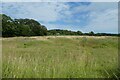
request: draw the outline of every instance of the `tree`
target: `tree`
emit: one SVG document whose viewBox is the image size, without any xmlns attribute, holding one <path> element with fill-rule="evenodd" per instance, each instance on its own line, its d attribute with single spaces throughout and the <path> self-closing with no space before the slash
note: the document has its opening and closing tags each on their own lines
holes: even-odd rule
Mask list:
<svg viewBox="0 0 120 80">
<path fill-rule="evenodd" d="M 42 25 L 38 22 L 32 19 L 13 19 L 15 20 L 12 19 L 8 16 L 4 14 L 0 14 L 2 15 L 2 29 L 0 29 L 1 30 L 2 30 L 3 37 L 7 37 L 18 36 L 42 36 L 47 35 L 47 28 L 43 25 Z"/>
<path fill-rule="evenodd" d="M 30 36 L 31 29 L 30 28 L 28 25 L 23 25 L 21 28 L 21 35 L 24 36 Z"/>
<path fill-rule="evenodd" d="M 47 35 L 47 28 L 46 27 L 42 25 L 38 22 L 32 19 L 16 19 L 15 21 L 21 25 L 28 25 L 31 31 L 31 34 L 29 35 L 34 36 L 40 36 Z"/>
<path fill-rule="evenodd" d="M 90 34 L 88 35 L 93 36 L 94 34 L 94 32 L 92 31 L 88 33 Z"/>
<path fill-rule="evenodd" d="M 83 33 L 81 31 L 77 31 L 77 35 L 82 35 Z"/>
<path fill-rule="evenodd" d="M 13 21 L 10 17 L 5 15 L 4 13 L 2 16 L 2 35 L 7 37 L 11 36 L 15 36 L 15 29 L 16 25 L 14 25 Z"/>
</svg>

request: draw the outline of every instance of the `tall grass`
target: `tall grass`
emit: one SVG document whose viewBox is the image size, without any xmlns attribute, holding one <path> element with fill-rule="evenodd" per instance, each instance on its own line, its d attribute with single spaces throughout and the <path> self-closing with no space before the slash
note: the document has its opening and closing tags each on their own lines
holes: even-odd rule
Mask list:
<svg viewBox="0 0 120 80">
<path fill-rule="evenodd" d="M 39 40 L 27 38 L 23 38 L 7 39 L 3 40 L 3 48 L 2 46 L 3 52 L 3 57 L 2 55 L 3 61 L 3 67 L 2 72 L 3 72 L 2 76 L 5 78 L 109 78 L 113 77 L 118 78 L 120 72 L 117 70 L 118 66 L 118 43 L 117 38 L 112 37 L 108 38 L 88 38 L 82 37 L 84 38 L 47 38 L 47 40 Z"/>
</svg>

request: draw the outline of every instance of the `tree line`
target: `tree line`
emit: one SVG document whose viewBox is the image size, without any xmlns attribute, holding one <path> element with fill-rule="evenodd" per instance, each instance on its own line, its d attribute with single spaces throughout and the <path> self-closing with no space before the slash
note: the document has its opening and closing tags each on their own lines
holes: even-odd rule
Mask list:
<svg viewBox="0 0 120 80">
<path fill-rule="evenodd" d="M 8 37 L 21 36 L 40 36 L 55 35 L 81 35 L 96 36 L 116 36 L 120 35 L 120 34 L 116 34 L 100 33 L 95 33 L 92 31 L 88 33 L 82 33 L 81 31 L 77 31 L 63 30 L 59 29 L 47 30 L 47 28 L 43 25 L 41 25 L 38 21 L 31 19 L 13 19 L 10 17 L 4 14 L 0 14 L 0 20 L 2 20 L 1 23 L 2 21 L 2 26 L 0 23 L 0 32 L 2 32 L 2 36 L 4 37 Z"/>
<path fill-rule="evenodd" d="M 48 30 L 47 34 L 50 35 L 79 35 L 92 36 L 120 36 L 120 34 L 116 34 L 106 33 L 95 33 L 92 31 L 91 31 L 88 33 L 82 33 L 81 31 L 77 31 L 63 30 L 58 29 L 54 29 L 52 30 Z"/>
<path fill-rule="evenodd" d="M 38 22 L 32 19 L 13 19 L 10 17 L 4 14 L 2 14 L 2 35 L 3 37 L 7 37 L 22 36 L 42 36 L 47 35 L 47 28 L 43 25 L 42 25 Z"/>
</svg>

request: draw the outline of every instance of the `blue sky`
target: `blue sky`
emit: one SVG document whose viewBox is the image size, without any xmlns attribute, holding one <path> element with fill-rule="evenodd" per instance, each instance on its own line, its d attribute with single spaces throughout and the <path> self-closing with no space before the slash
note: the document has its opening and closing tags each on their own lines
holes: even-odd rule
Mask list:
<svg viewBox="0 0 120 80">
<path fill-rule="evenodd" d="M 92 31 L 97 32 L 116 33 L 118 32 L 118 3 L 116 2 L 6 2 L 8 3 L 4 3 L 1 5 L 0 6 L 2 6 L 2 12 L 0 9 L 0 13 L 2 13 L 6 14 L 14 19 L 15 18 L 27 18 L 34 19 L 38 21 L 43 25 L 44 25 L 49 29 L 65 29 L 72 30 L 76 31 L 79 30 L 83 32 L 88 32 Z"/>
</svg>

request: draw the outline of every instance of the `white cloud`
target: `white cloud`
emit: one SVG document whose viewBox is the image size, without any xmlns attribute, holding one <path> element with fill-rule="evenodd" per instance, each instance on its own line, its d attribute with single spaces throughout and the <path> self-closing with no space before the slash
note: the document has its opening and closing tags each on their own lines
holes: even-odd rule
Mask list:
<svg viewBox="0 0 120 80">
<path fill-rule="evenodd" d="M 0 2 L 0 13 L 2 13 L 2 4 Z"/>
<path fill-rule="evenodd" d="M 50 29 L 64 29 L 64 30 L 72 30 L 72 31 L 77 31 L 78 29 L 73 27 L 75 27 L 74 25 L 69 25 L 69 24 L 68 25 L 60 25 L 60 24 L 49 24 L 48 22 L 47 24 L 41 24 L 47 26 L 48 28 L 47 28 L 49 31 Z M 76 27 L 77 27 L 77 26 Z"/>
<path fill-rule="evenodd" d="M 5 5 L 4 6 L 4 11 L 7 11 L 8 14 L 16 14 L 14 15 L 9 15 L 9 16 L 17 18 L 32 18 L 38 21 L 40 21 L 40 23 L 45 23 L 42 25 L 44 25 L 49 29 L 53 29 L 58 28 L 63 29 L 76 30 L 80 30 L 86 32 L 92 31 L 99 32 L 118 32 L 118 22 L 117 17 L 118 19 L 117 3 L 104 3 L 106 2 L 99 3 L 95 3 L 97 2 L 91 3 L 92 4 L 86 6 L 86 5 L 75 6 L 74 9 L 70 9 L 70 6 L 72 5 L 69 5 L 63 2 L 56 2 L 48 3 L 44 2 L 41 2 L 37 3 L 9 3 Z M 83 17 L 87 16 L 87 19 L 90 21 L 84 21 L 88 24 L 85 27 L 80 25 L 81 26 L 75 26 L 75 23 L 77 23 L 81 24 L 81 20 L 77 18 L 81 17 L 79 16 Z M 66 22 L 67 23 L 74 23 L 73 25 L 69 24 L 56 24 L 58 23 L 51 24 L 48 22 L 54 22 L 58 20 L 62 20 Z M 76 13 L 84 12 L 86 11 L 90 11 L 89 14 L 81 15 L 83 16 L 79 15 L 76 17 L 73 16 L 77 14 Z"/>
<path fill-rule="evenodd" d="M 3 2 L 118 2 L 120 0 L 0 0 Z"/>
<path fill-rule="evenodd" d="M 80 27 L 79 26 L 79 30 L 83 31 L 84 32 L 91 32 L 89 31 L 101 32 L 116 33 L 118 32 L 118 3 L 115 2 L 113 3 L 114 2 L 110 3 L 101 2 L 99 3 L 96 2 L 92 3 L 88 6 L 85 5 L 83 6 L 74 7 L 74 11 L 73 9 L 74 13 L 73 11 L 74 14 L 82 12 L 89 11 L 89 12 L 90 13 L 83 16 L 88 16 L 87 19 L 88 19 L 87 24 L 86 26 Z"/>
<path fill-rule="evenodd" d="M 116 9 L 107 9 L 107 10 L 103 12 L 98 12 L 100 13 L 96 12 L 91 13 L 91 20 L 88 25 L 84 28 L 82 30 L 85 32 L 93 31 L 96 32 L 104 32 L 113 33 L 117 33 L 118 31 L 118 10 Z"/>
<path fill-rule="evenodd" d="M 35 19 L 39 21 L 46 22 L 50 22 L 58 20 L 64 16 L 59 13 L 68 9 L 69 9 L 69 6 L 68 6 L 63 3 L 59 3 L 55 2 L 53 3 L 49 3 L 43 2 L 35 3 L 31 2 L 33 3 L 8 3 L 8 4 L 6 3 L 4 4 L 3 11 L 7 12 L 9 14 L 14 14 L 16 15 L 11 15 L 12 17 L 17 18 L 31 18 Z M 8 9 L 10 10 L 11 8 L 11 12 L 8 11 Z"/>
<path fill-rule="evenodd" d="M 95 12 L 102 11 L 108 9 L 115 9 L 119 6 L 116 6 L 119 4 L 116 2 L 94 2 L 92 3 L 88 6 L 89 5 L 85 5 L 74 7 L 74 13 L 78 13 L 88 11 Z"/>
<path fill-rule="evenodd" d="M 28 16 L 30 19 L 30 17 L 33 18 L 37 19 L 44 22 L 55 21 L 58 19 L 58 15 L 59 15 L 57 11 L 56 10 L 56 5 L 52 5 L 51 3 L 44 3 L 40 4 L 36 4 L 39 6 L 34 5 L 36 6 L 31 6 L 32 4 L 30 6 L 30 4 L 26 6 L 26 10 L 28 14 L 28 15 L 24 15 L 27 17 Z M 45 5 L 44 6 L 44 4 L 45 4 Z M 21 13 L 21 15 L 22 15 L 22 14 Z"/>
<path fill-rule="evenodd" d="M 90 0 L 88 1 L 95 2 L 119 2 L 119 0 Z"/>
</svg>

